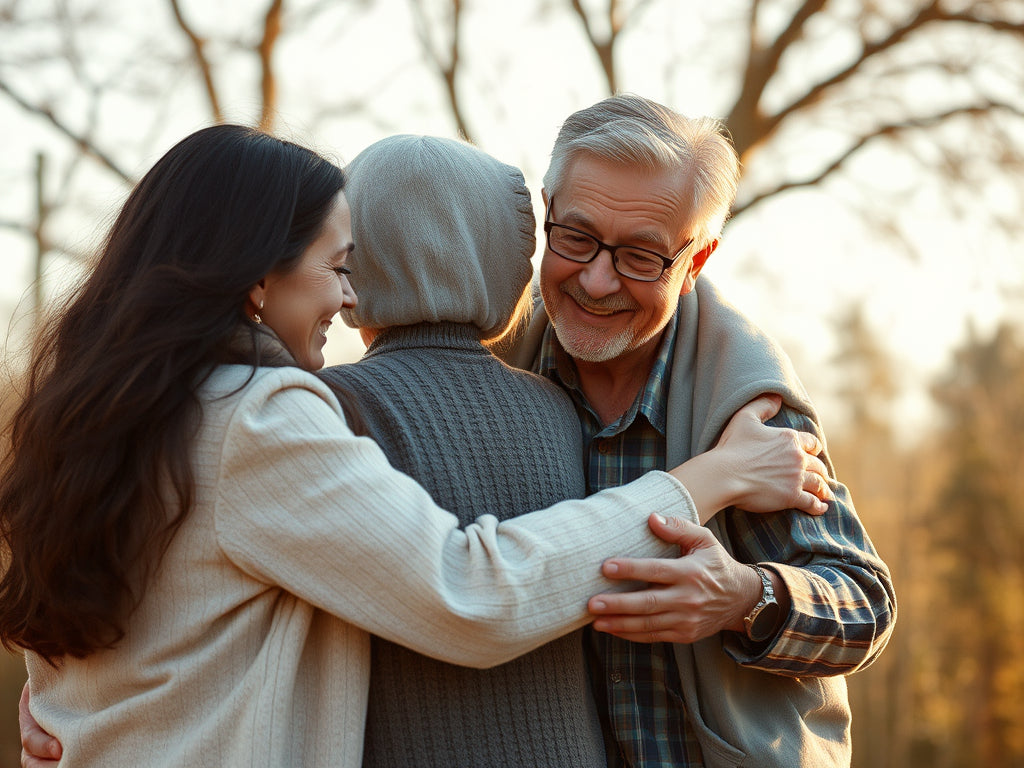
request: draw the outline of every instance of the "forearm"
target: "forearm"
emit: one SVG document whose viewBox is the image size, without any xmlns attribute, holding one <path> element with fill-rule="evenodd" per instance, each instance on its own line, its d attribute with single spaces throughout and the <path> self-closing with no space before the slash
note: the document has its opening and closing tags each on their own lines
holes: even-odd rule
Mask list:
<svg viewBox="0 0 1024 768">
<path fill-rule="evenodd" d="M 329 427 L 331 414 L 303 393 L 277 394 L 234 419 L 223 450 L 219 484 L 218 529 L 222 548 L 237 566 L 259 580 L 274 584 L 341 618 L 412 649 L 452 663 L 483 667 L 504 662 L 587 622 L 586 599 L 613 585 L 601 576 L 600 565 L 609 556 L 627 554 L 662 558 L 676 551 L 650 534 L 646 520 L 651 511 L 693 519 L 692 504 L 684 486 L 663 473 L 653 473 L 630 485 L 499 523 L 489 515 L 460 530 L 456 517 L 437 507 L 423 488 L 392 468 L 372 441 Z"/>
<path fill-rule="evenodd" d="M 878 585 L 885 581 L 876 574 L 855 575 L 838 568 L 807 568 L 775 564 L 769 567 L 785 582 L 790 601 L 790 608 L 775 640 L 764 647 L 756 647 L 738 635 L 725 638 L 725 648 L 739 663 L 777 674 L 795 677 L 824 677 L 851 673 L 870 665 L 884 648 L 891 633 L 895 612 L 889 610 L 889 602 L 885 595 L 871 594 L 859 601 L 852 596 L 864 591 L 852 586 L 864 581 Z"/>
<path fill-rule="evenodd" d="M 736 484 L 728 473 L 724 473 L 718 453 L 711 451 L 696 456 L 674 469 L 670 473 L 686 487 L 692 500 L 701 524 L 705 523 L 721 510 L 729 505 L 736 492 Z"/>
<path fill-rule="evenodd" d="M 737 533 L 744 525 L 729 525 L 738 557 L 747 562 L 761 562 L 783 582 L 790 605 L 775 640 L 766 647 L 753 647 L 738 635 L 726 635 L 726 648 L 738 662 L 772 672 L 796 677 L 846 674 L 868 666 L 884 648 L 892 631 L 896 615 L 896 599 L 889 571 L 874 549 L 851 507 L 845 488 L 838 484 L 837 502 L 822 518 L 812 518 L 788 511 L 775 516 L 748 517 L 750 529 L 746 534 Z"/>
</svg>

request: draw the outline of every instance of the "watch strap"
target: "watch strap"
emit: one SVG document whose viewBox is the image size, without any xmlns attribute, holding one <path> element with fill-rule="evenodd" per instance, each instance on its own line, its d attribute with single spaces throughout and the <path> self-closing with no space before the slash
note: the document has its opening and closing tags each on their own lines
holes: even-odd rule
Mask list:
<svg viewBox="0 0 1024 768">
<path fill-rule="evenodd" d="M 760 599 L 743 621 L 748 638 L 756 642 L 763 642 L 771 636 L 774 627 L 778 604 L 771 579 L 765 569 L 756 564 L 746 564 L 755 571 L 761 580 L 762 590 Z M 766 624 L 769 619 L 771 624 Z"/>
</svg>

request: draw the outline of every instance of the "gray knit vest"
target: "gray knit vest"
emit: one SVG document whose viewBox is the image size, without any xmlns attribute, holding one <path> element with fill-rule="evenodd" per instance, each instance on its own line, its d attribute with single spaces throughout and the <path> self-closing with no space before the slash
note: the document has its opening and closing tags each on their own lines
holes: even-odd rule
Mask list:
<svg viewBox="0 0 1024 768">
<path fill-rule="evenodd" d="M 457 515 L 464 526 L 485 513 L 505 519 L 584 494 L 580 428 L 571 400 L 560 389 L 541 377 L 508 367 L 480 345 L 475 325 L 424 324 L 388 329 L 377 338 L 359 363 L 326 369 L 320 375 L 333 388 L 343 391 L 394 466 L 420 482 L 440 505 Z M 448 768 L 604 766 L 605 754 L 598 716 L 590 691 L 580 631 L 574 632 L 504 665 L 481 671 L 442 663 L 374 636 L 364 767 L 374 768 L 439 767 Z"/>
</svg>

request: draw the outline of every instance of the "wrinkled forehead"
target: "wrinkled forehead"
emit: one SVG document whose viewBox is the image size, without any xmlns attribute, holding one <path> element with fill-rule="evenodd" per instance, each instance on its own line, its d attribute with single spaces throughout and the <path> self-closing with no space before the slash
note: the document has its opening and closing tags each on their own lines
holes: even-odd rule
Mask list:
<svg viewBox="0 0 1024 768">
<path fill-rule="evenodd" d="M 556 194 L 549 195 L 548 202 L 558 223 L 568 224 L 611 236 L 613 232 L 652 243 L 660 243 L 668 248 L 688 232 L 694 213 L 692 186 L 687 174 L 679 168 L 641 166 L 592 155 L 579 155 L 568 167 Z"/>
</svg>

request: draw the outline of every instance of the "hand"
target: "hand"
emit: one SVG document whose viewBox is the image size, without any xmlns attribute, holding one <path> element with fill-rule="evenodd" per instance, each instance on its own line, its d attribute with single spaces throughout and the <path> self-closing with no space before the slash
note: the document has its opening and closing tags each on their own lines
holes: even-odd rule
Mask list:
<svg viewBox="0 0 1024 768">
<path fill-rule="evenodd" d="M 767 426 L 763 423 L 777 414 L 783 401 L 779 395 L 765 395 L 754 400 L 736 413 L 726 427 L 715 447 L 736 452 L 735 465 L 737 476 L 744 484 L 745 492 L 741 492 L 733 502 L 734 506 L 753 512 L 767 512 L 795 508 L 814 514 L 822 514 L 828 509 L 823 500 L 834 500 L 824 463 L 816 457 L 824 450 L 820 440 L 812 433 Z"/>
<path fill-rule="evenodd" d="M 758 514 L 794 508 L 813 515 L 823 514 L 829 508 L 826 502 L 834 499 L 825 465 L 817 456 L 823 449 L 817 437 L 809 432 L 766 426 L 763 422 L 778 413 L 782 400 L 778 395 L 764 395 L 750 402 L 734 414 L 715 447 L 671 471 L 688 489 L 704 522 L 725 507 L 735 506 Z"/>
<path fill-rule="evenodd" d="M 28 683 L 25 683 L 19 703 L 19 725 L 22 745 L 21 762 L 22 768 L 49 768 L 56 766 L 62 754 L 62 748 L 59 741 L 43 730 L 31 714 L 29 707 L 29 700 L 30 696 Z"/>
<path fill-rule="evenodd" d="M 665 541 L 679 544 L 683 555 L 676 559 L 648 559 L 616 558 L 605 562 L 601 570 L 607 578 L 650 582 L 649 588 L 633 592 L 600 594 L 588 602 L 588 610 L 598 617 L 593 624 L 595 629 L 634 642 L 668 642 L 691 643 L 727 629 L 743 631 L 743 619 L 760 599 L 762 584 L 754 570 L 734 560 L 708 529 L 680 519 L 665 519 L 653 514 L 650 520 L 651 530 Z"/>
</svg>

